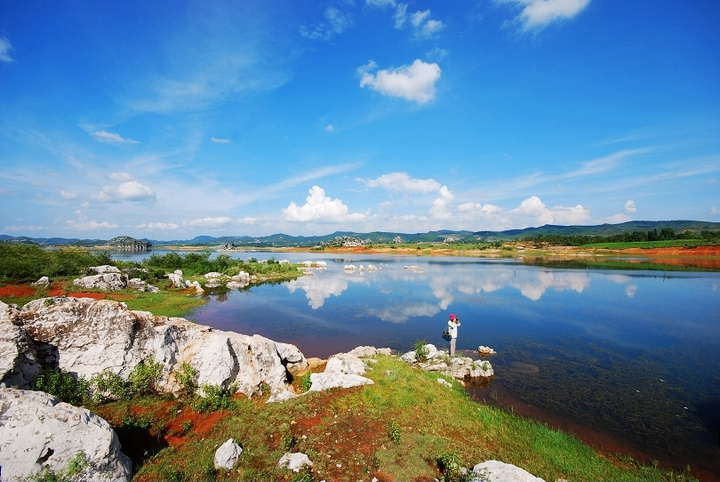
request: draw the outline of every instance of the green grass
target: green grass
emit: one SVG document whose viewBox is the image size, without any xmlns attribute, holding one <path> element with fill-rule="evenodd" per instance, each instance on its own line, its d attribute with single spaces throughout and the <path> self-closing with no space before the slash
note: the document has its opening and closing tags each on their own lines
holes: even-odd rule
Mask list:
<svg viewBox="0 0 720 482">
<path fill-rule="evenodd" d="M 375 384 L 352 389 L 312 392 L 282 403 L 265 404 L 261 399 L 237 398 L 230 409 L 222 413 L 209 432 L 195 433 L 196 421 L 182 425 L 186 443 L 150 453 L 142 460 L 136 480 L 253 480 L 353 480 L 377 478 L 383 480 L 429 480 L 444 477 L 437 466 L 441 461 L 453 460 L 468 468 L 490 458 L 514 464 L 546 480 L 694 480 L 688 474 L 665 471 L 653 466 L 642 466 L 626 456 L 599 455 L 576 438 L 553 429 L 544 424 L 472 400 L 456 380 L 450 389 L 436 382 L 441 375 L 423 372 L 389 356 L 379 356 L 366 375 L 374 380 Z M 156 402 L 146 397 L 138 402 L 144 410 L 170 404 L 171 408 L 152 416 L 156 439 L 162 436 L 161 426 L 190 411 L 190 405 L 158 397 Z M 229 473 L 213 471 L 212 464 L 214 450 L 231 437 L 245 449 L 236 467 Z M 314 463 L 313 471 L 303 474 L 291 473 L 277 467 L 278 460 L 288 450 L 306 453 Z M 126 401 L 93 407 L 114 424 L 121 424 L 132 407 Z"/>
<path fill-rule="evenodd" d="M 561 269 L 586 269 L 590 268 L 599 269 L 638 270 L 661 271 L 704 272 L 718 272 L 718 268 L 705 267 L 693 265 L 689 259 L 685 264 L 670 264 L 633 259 L 624 259 L 620 258 L 606 259 L 599 257 L 595 258 L 577 259 L 553 259 L 541 257 L 535 258 L 528 257 L 523 260 L 523 264 L 530 265 Z"/>
<path fill-rule="evenodd" d="M 156 293 L 150 293 L 126 290 L 122 293 L 130 294 L 133 298 L 121 300 L 132 310 L 150 311 L 156 316 L 183 317 L 196 308 L 205 304 L 208 300 L 177 291 L 164 291 Z"/>
<path fill-rule="evenodd" d="M 717 244 L 717 242 L 712 243 L 707 240 L 693 239 L 684 240 L 680 239 L 678 240 L 644 241 L 630 242 L 606 242 L 586 244 L 580 247 L 587 248 L 593 248 L 617 250 L 632 248 L 648 249 L 653 248 L 682 247 L 689 247 L 704 246 Z"/>
</svg>

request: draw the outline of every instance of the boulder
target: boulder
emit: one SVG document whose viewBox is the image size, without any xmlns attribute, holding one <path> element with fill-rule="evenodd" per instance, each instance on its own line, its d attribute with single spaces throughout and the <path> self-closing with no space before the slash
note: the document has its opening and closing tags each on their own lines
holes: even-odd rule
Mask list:
<svg viewBox="0 0 720 482">
<path fill-rule="evenodd" d="M 200 295 L 204 293 L 204 290 L 198 281 L 194 281 L 188 284 L 187 283 L 187 287 L 191 287 L 195 289 L 197 294 Z"/>
<path fill-rule="evenodd" d="M 474 482 L 545 482 L 544 479 L 539 478 L 516 466 L 495 460 L 485 461 L 474 466 L 472 472 L 474 478 L 470 479 Z"/>
<path fill-rule="evenodd" d="M 389 348 L 380 348 L 380 349 L 370 346 L 359 346 L 348 352 L 349 355 L 353 355 L 358 357 L 363 358 L 371 357 L 377 355 L 392 355 L 392 350 Z"/>
<path fill-rule="evenodd" d="M 478 348 L 478 354 L 482 357 L 486 357 L 497 354 L 497 352 L 492 348 L 486 346 L 480 345 Z"/>
<path fill-rule="evenodd" d="M 50 285 L 50 281 L 48 277 L 47 276 L 43 276 L 36 281 L 32 283 L 32 285 L 37 286 L 47 287 Z"/>
<path fill-rule="evenodd" d="M 119 274 L 121 271 L 117 267 L 109 265 L 102 265 L 100 266 L 92 267 L 88 268 L 88 270 L 92 270 L 98 274 L 115 273 Z"/>
<path fill-rule="evenodd" d="M 0 384 L 28 389 L 39 367 L 58 368 L 87 379 L 106 370 L 126 379 L 138 364 L 151 356 L 164 367 L 157 387 L 163 391 L 176 393 L 183 389 L 173 375 L 186 362 L 196 371 L 198 387 L 204 384 L 216 385 L 226 389 L 234 384 L 239 392 L 249 396 L 261 393 L 263 384 L 270 386 L 270 401 L 283 400 L 295 395 L 290 388 L 290 372 L 307 368 L 307 360 L 294 345 L 280 344 L 258 335 L 251 336 L 217 330 L 179 318 L 155 316 L 146 311 L 131 311 L 122 303 L 110 300 L 95 300 L 88 298 L 54 297 L 32 301 L 18 311 L 0 305 L 0 339 L 11 345 L 14 341 L 19 348 L 9 355 L 1 354 Z M 26 347 L 21 349 L 22 340 L 27 340 Z"/>
<path fill-rule="evenodd" d="M 31 479 L 44 470 L 50 470 L 60 480 L 128 481 L 132 474 L 132 461 L 122 453 L 119 441 L 114 431 L 106 421 L 86 409 L 69 405 L 50 395 L 42 392 L 2 388 L 0 392 L 0 438 L 2 445 L 0 452 L 0 464 L 3 480 Z"/>
<path fill-rule="evenodd" d="M 494 376 L 494 371 L 491 364 L 486 361 L 480 361 L 474 360 L 468 357 L 449 357 L 447 353 L 438 349 L 432 344 L 423 345 L 427 360 L 423 361 L 418 361 L 416 351 L 406 352 L 400 358 L 407 363 L 416 365 L 425 371 L 442 373 L 460 380 L 491 380 Z"/>
<path fill-rule="evenodd" d="M 19 315 L 19 311 L 0 301 L 0 387 L 12 386 L 29 388 L 42 369 L 37 359 L 37 352 L 33 341 L 22 327 L 14 325 L 11 321 Z"/>
<path fill-rule="evenodd" d="M 349 388 L 363 385 L 374 384 L 372 380 L 362 376 L 365 372 L 365 364 L 361 358 L 355 355 L 346 353 L 335 355 L 328 360 L 326 367 L 323 373 L 311 373 L 310 378 L 311 384 L 310 391 L 321 391 L 334 388 Z"/>
<path fill-rule="evenodd" d="M 285 453 L 281 458 L 278 463 L 278 467 L 285 468 L 294 472 L 298 472 L 307 466 L 312 467 L 313 463 L 306 454 L 302 453 Z"/>
<path fill-rule="evenodd" d="M 216 450 L 214 457 L 214 469 L 222 469 L 231 470 L 237 462 L 243 450 L 239 444 L 235 443 L 233 439 L 230 438 Z"/>
<path fill-rule="evenodd" d="M 167 275 L 167 276 L 172 282 L 174 287 L 179 288 L 184 288 L 188 286 L 187 282 L 183 278 L 182 271 L 176 270 L 175 272 Z"/>
<path fill-rule="evenodd" d="M 151 286 L 144 281 L 139 278 L 132 278 L 127 281 L 127 284 L 128 288 L 136 289 L 140 291 L 145 291 L 148 286 Z"/>
<path fill-rule="evenodd" d="M 106 273 L 82 277 L 73 280 L 73 284 L 82 288 L 90 289 L 113 290 L 125 289 L 126 285 L 125 281 L 120 273 L 112 272 Z"/>
</svg>

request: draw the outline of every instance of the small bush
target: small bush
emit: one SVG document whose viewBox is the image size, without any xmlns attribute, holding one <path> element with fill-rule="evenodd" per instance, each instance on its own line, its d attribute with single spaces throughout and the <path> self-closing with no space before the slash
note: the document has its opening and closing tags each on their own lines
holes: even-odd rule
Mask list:
<svg viewBox="0 0 720 482">
<path fill-rule="evenodd" d="M 392 442 L 396 443 L 400 443 L 401 435 L 401 430 L 399 425 L 394 421 L 392 421 L 387 424 L 388 437 Z"/>
<path fill-rule="evenodd" d="M 220 410 L 226 410 L 231 409 L 234 405 L 232 398 L 232 396 L 237 389 L 236 385 L 233 383 L 227 390 L 217 385 L 202 385 L 202 391 L 205 396 L 200 396 L 196 397 L 192 404 L 193 409 L 203 412 L 208 412 Z"/>
<path fill-rule="evenodd" d="M 147 360 L 141 361 L 133 370 L 128 378 L 129 390 L 132 396 L 141 395 L 146 395 L 156 393 L 156 384 L 159 379 L 162 372 L 163 365 L 159 362 L 155 362 L 151 354 Z"/>
<path fill-rule="evenodd" d="M 102 372 L 93 376 L 90 381 L 93 402 L 98 403 L 103 403 L 109 401 L 118 400 L 127 397 L 126 382 L 118 375 L 106 369 Z"/>
<path fill-rule="evenodd" d="M 196 379 L 197 375 L 197 372 L 189 363 L 185 362 L 181 364 L 179 371 L 175 373 L 175 377 L 180 384 L 181 385 L 183 394 L 188 395 L 194 395 L 198 387 Z"/>
<path fill-rule="evenodd" d="M 71 374 L 64 370 L 47 370 L 39 374 L 34 385 L 34 389 L 48 393 L 55 396 L 65 402 L 79 406 L 90 398 L 90 384 L 84 379 Z"/>
<path fill-rule="evenodd" d="M 427 343 L 427 340 L 416 340 L 414 345 L 415 349 L 416 360 L 422 362 L 427 361 L 429 353 L 426 347 Z"/>
<path fill-rule="evenodd" d="M 472 480 L 472 473 L 463 466 L 458 456 L 453 453 L 443 453 L 437 460 L 438 469 L 439 469 L 442 475 L 442 480 L 445 482 L 464 482 Z"/>
</svg>

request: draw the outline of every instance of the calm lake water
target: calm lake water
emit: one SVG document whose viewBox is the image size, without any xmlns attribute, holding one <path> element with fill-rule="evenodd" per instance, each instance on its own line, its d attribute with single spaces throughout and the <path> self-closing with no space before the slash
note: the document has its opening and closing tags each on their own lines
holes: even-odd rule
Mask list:
<svg viewBox="0 0 720 482">
<path fill-rule="evenodd" d="M 718 435 L 720 404 L 720 276 L 716 273 L 699 273 L 604 270 L 567 270 L 525 266 L 510 260 L 447 257 L 351 256 L 326 254 L 234 253 L 239 258 L 327 261 L 327 269 L 289 282 L 262 285 L 211 296 L 211 301 L 186 317 L 191 320 L 225 330 L 262 335 L 274 340 L 296 344 L 307 357 L 325 357 L 363 345 L 389 347 L 402 352 L 413 350 L 415 341 L 424 339 L 440 348 L 448 348 L 441 335 L 450 312 L 461 318 L 457 348 L 474 357 L 479 344 L 493 347 L 499 354 L 490 359 L 496 376 L 488 388 L 474 387 L 467 390 L 478 400 L 507 407 L 572 432 L 584 440 L 606 449 L 648 456 L 683 468 L 689 464 L 720 476 L 720 453 Z M 347 265 L 357 266 L 356 271 L 345 271 Z"/>
</svg>

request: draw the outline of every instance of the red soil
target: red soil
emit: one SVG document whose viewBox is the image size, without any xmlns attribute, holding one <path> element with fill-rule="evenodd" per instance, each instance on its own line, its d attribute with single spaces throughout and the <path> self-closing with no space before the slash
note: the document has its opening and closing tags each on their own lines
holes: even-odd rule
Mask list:
<svg viewBox="0 0 720 482">
<path fill-rule="evenodd" d="M 671 265 L 694 266 L 702 268 L 720 269 L 720 246 L 699 246 L 697 247 L 684 247 L 650 248 L 646 249 L 638 248 L 630 248 L 622 250 L 620 254 L 637 255 L 646 257 L 648 261 L 654 263 Z"/>
<path fill-rule="evenodd" d="M 131 295 L 124 294 L 95 292 L 73 291 L 68 291 L 58 285 L 52 285 L 47 296 L 64 296 L 81 298 L 83 297 L 97 299 L 109 299 L 121 301 L 121 300 L 132 299 Z M 26 284 L 9 284 L 0 286 L 0 298 L 4 299 L 36 296 L 37 291 L 36 287 Z"/>
</svg>

